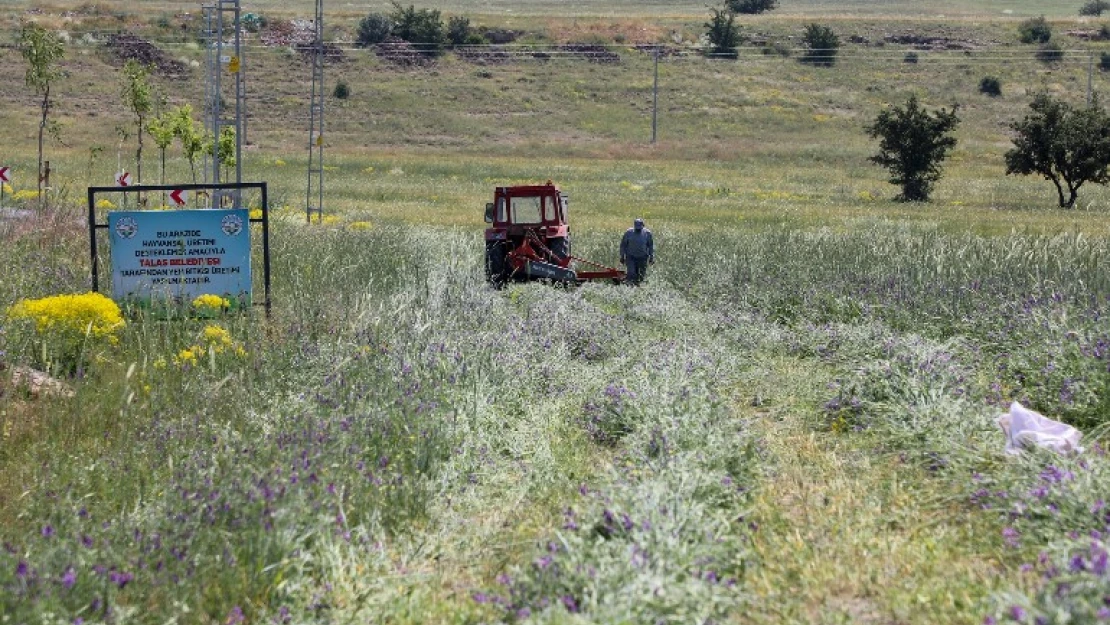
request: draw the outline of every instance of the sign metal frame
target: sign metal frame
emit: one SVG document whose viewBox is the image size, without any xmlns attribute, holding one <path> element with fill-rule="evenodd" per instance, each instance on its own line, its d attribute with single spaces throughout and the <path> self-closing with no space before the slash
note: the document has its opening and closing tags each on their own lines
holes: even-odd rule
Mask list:
<svg viewBox="0 0 1110 625">
<path fill-rule="evenodd" d="M 269 319 L 272 309 L 271 282 L 271 256 L 270 249 L 268 187 L 265 182 L 249 183 L 195 184 L 160 185 L 143 185 L 123 187 L 113 186 L 96 186 L 87 188 L 89 243 L 92 291 L 99 292 L 98 230 L 108 230 L 109 226 L 108 221 L 98 222 L 96 215 L 96 195 L 101 194 L 126 194 L 183 190 L 188 191 L 211 191 L 257 189 L 261 192 L 262 218 L 248 218 L 249 224 L 261 224 L 262 234 L 264 302 L 254 304 L 264 306 L 265 314 Z"/>
</svg>

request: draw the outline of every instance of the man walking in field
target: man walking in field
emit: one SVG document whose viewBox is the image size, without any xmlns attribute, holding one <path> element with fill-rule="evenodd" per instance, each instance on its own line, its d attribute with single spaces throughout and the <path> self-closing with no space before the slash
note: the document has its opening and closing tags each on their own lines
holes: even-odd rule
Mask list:
<svg viewBox="0 0 1110 625">
<path fill-rule="evenodd" d="M 646 275 L 647 265 L 654 263 L 654 249 L 653 236 L 650 230 L 644 227 L 644 221 L 638 218 L 634 220 L 634 226 L 624 233 L 620 246 L 620 263 L 627 266 L 626 283 L 632 285 L 639 285 Z"/>
</svg>

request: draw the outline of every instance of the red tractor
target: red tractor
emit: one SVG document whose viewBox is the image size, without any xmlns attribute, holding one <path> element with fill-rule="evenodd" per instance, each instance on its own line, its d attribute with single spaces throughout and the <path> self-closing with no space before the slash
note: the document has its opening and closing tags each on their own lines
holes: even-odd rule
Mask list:
<svg viewBox="0 0 1110 625">
<path fill-rule="evenodd" d="M 485 230 L 487 279 L 494 285 L 499 287 L 509 281 L 543 280 L 565 284 L 579 284 L 588 280 L 609 280 L 620 282 L 624 274 L 620 269 L 603 266 L 571 255 L 571 239 L 567 215 L 569 199 L 549 180 L 545 185 L 499 187 L 495 189 L 494 202 L 486 204 L 485 221 L 491 225 Z M 589 271 L 577 271 L 577 264 L 588 265 L 596 269 Z"/>
</svg>

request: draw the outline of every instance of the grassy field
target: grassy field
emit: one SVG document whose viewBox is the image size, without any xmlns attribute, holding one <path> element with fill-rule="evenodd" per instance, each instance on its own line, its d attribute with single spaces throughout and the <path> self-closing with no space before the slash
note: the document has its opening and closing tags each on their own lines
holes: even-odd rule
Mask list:
<svg viewBox="0 0 1110 625">
<path fill-rule="evenodd" d="M 454 1 L 444 12 L 470 14 L 483 26 L 525 29 L 534 46 L 583 41 L 611 45 L 621 62 L 523 58 L 479 66 L 450 53 L 430 68 L 400 68 L 359 49 L 326 70 L 328 84 L 347 82 L 352 96 L 328 101 L 325 220 L 304 223 L 307 66 L 295 51 L 251 44 L 245 62 L 251 100 L 244 177 L 270 183 L 274 270 L 274 314 L 111 323 L 103 310 L 88 324 L 42 332 L 16 312 L 22 300 L 89 290 L 84 189 L 134 165 L 134 138 L 121 143 L 115 129 L 131 121 L 118 99 L 118 62 L 97 40 L 125 24 L 185 63 L 203 61 L 193 32 L 181 33 L 171 15 L 197 7 L 175 2 L 100 5 L 74 20 L 47 2 L 37 19 L 69 29 L 71 38 L 56 110 L 63 144 L 48 142 L 55 189 L 46 210 L 27 194 L 35 166 L 35 108 L 16 49 L 0 50 L 0 165 L 12 166 L 19 196 L 0 217 L 0 537 L 0 623 L 1054 623 L 1093 623 L 1108 618 L 1106 443 L 1110 398 L 1110 194 L 1101 186 L 1083 187 L 1077 210 L 1058 210 L 1049 182 L 1004 176 L 1009 125 L 1041 89 L 1080 104 L 1086 96 L 1089 61 L 1107 46 L 1063 33 L 1098 26 L 1074 17 L 1079 6 L 1025 2 L 797 2 L 743 24 L 749 40 L 737 62 L 667 57 L 660 65 L 659 142 L 650 144 L 652 59 L 631 44 L 695 40 L 706 10 L 696 3 Z M 484 284 L 480 211 L 495 186 L 549 179 L 570 193 L 576 255 L 615 264 L 618 234 L 638 215 L 655 231 L 659 256 L 644 287 L 514 285 L 499 291 Z M 880 109 L 912 94 L 931 107 L 960 104 L 959 144 L 929 205 L 898 204 L 863 129 Z M 1014 399 L 1084 430 L 1084 454 L 1006 456 L 995 419 Z M 812 68 L 769 48 L 792 49 L 809 18 L 832 24 L 846 42 L 835 68 Z M 1015 38 L 1018 19 L 1044 12 L 1069 55 L 1063 63 L 1043 65 Z M 904 62 L 911 46 L 882 42 L 886 35 L 913 32 L 964 42 L 970 51 L 918 52 L 918 63 Z M 188 78 L 156 80 L 169 105 L 201 102 L 201 69 Z M 349 35 L 357 18 L 383 3 L 336 6 L 334 35 Z M 53 373 L 65 390 L 39 392 L 20 381 L 27 366 Z M 260 2 L 256 9 L 275 16 L 304 16 L 311 4 Z M 172 146 L 167 178 L 187 181 L 189 168 Z M 976 90 L 984 75 L 1000 77 L 1004 95 L 991 99 Z M 157 153 L 147 142 L 143 180 L 158 180 Z M 68 311 L 57 305 L 39 316 L 63 319 Z M 13 38 L 14 10 L 0 40 Z"/>
</svg>

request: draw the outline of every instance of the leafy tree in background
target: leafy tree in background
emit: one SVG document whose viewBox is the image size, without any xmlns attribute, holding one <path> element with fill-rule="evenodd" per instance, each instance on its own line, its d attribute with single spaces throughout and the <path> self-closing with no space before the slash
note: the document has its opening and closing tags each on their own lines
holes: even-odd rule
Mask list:
<svg viewBox="0 0 1110 625">
<path fill-rule="evenodd" d="M 137 135 L 136 168 L 136 183 L 141 184 L 142 158 L 144 127 L 144 122 L 153 110 L 154 100 L 153 90 L 149 81 L 150 71 L 147 66 L 132 59 L 125 62 L 121 83 L 121 98 L 129 110 L 135 115 Z"/>
<path fill-rule="evenodd" d="M 955 107 L 950 111 L 943 109 L 931 113 L 919 105 L 916 96 L 911 95 L 904 107 L 894 106 L 881 111 L 867 131 L 870 136 L 880 139 L 880 152 L 869 160 L 888 169 L 891 175 L 889 182 L 901 186 L 903 192 L 897 198 L 902 201 L 927 202 L 934 183 L 941 178 L 941 164 L 958 141 L 950 135 L 959 123 Z"/>
<path fill-rule="evenodd" d="M 1110 2 L 1106 2 L 1105 0 L 1090 0 L 1081 7 L 1079 11 L 1079 16 L 1101 16 L 1104 11 L 1110 9 Z"/>
<path fill-rule="evenodd" d="M 758 14 L 769 11 L 777 8 L 778 0 L 727 0 L 726 5 L 728 9 L 737 14 Z"/>
<path fill-rule="evenodd" d="M 416 46 L 425 56 L 437 56 L 442 53 L 443 47 L 447 40 L 445 28 L 439 10 L 423 9 L 417 10 L 413 4 L 406 8 L 397 2 L 393 2 L 394 10 L 390 17 L 394 23 L 392 34 L 397 37 Z"/>
<path fill-rule="evenodd" d="M 38 195 L 41 207 L 45 201 L 43 187 L 45 175 L 43 170 L 44 134 L 48 132 L 57 139 L 58 135 L 57 126 L 50 123 L 49 116 L 52 104 L 51 93 L 52 84 L 63 75 L 58 63 L 64 56 L 65 50 L 61 40 L 56 34 L 33 22 L 23 23 L 18 42 L 18 46 L 28 67 L 25 76 L 25 84 L 33 89 L 40 100 L 40 120 L 38 134 Z"/>
<path fill-rule="evenodd" d="M 726 6 L 722 9 L 710 8 L 711 13 L 710 21 L 705 24 L 707 30 L 706 35 L 710 44 L 709 55 L 716 57 L 737 58 L 738 54 L 737 48 L 741 42 L 741 36 L 739 26 L 735 24 L 735 13 Z"/>
<path fill-rule="evenodd" d="M 803 38 L 803 43 L 806 48 L 805 54 L 800 58 L 801 62 L 819 66 L 830 67 L 834 65 L 840 44 L 839 38 L 830 27 L 813 23 L 806 26 Z"/>
<path fill-rule="evenodd" d="M 394 26 L 394 21 L 387 16 L 380 13 L 372 13 L 360 20 L 357 30 L 356 41 L 358 46 L 365 47 L 381 43 L 387 39 L 392 34 Z"/>
<path fill-rule="evenodd" d="M 1014 147 L 1005 154 L 1007 174 L 1029 175 L 1035 174 L 1053 182 L 1058 192 L 1059 207 L 1073 208 L 1079 188 L 1086 182 L 1105 184 L 1110 181 L 1108 170 L 1110 163 L 1110 117 L 1095 98 L 1090 105 L 1076 109 L 1046 94 L 1037 94 L 1030 105 L 1031 112 L 1022 120 L 1010 126 L 1018 135 L 1013 139 Z"/>
</svg>

